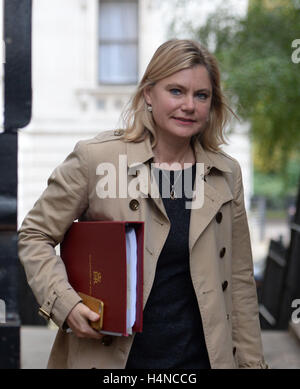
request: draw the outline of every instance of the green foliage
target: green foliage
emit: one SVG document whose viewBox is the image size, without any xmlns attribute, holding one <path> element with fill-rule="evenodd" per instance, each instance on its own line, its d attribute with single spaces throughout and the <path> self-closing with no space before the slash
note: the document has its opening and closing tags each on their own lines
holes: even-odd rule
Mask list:
<svg viewBox="0 0 300 389">
<path fill-rule="evenodd" d="M 280 197 L 283 189 L 283 183 L 279 176 L 274 174 L 266 174 L 259 172 L 255 172 L 254 177 L 254 192 L 256 195 L 265 196 L 270 198 L 275 197 L 275 198 Z"/>
<path fill-rule="evenodd" d="M 254 194 L 267 197 L 274 204 L 278 203 L 281 207 L 285 206 L 284 202 L 287 196 L 290 197 L 296 197 L 300 182 L 299 181 L 299 177 L 300 155 L 295 153 L 293 154 L 289 160 L 287 164 L 286 171 L 285 175 L 278 174 L 274 168 L 272 172 L 265 172 L 264 169 L 259 166 L 257 168 L 257 157 L 254 166 Z"/>
</svg>

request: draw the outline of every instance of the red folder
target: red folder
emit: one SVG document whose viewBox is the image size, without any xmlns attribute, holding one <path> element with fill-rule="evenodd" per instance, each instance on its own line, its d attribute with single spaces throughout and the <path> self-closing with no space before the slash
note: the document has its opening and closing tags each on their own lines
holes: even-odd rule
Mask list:
<svg viewBox="0 0 300 389">
<path fill-rule="evenodd" d="M 104 311 L 101 332 L 128 336 L 126 321 L 127 297 L 127 273 L 126 250 L 126 227 L 134 227 L 137 240 L 137 269 L 136 312 L 135 324 L 132 329 L 135 332 L 142 332 L 143 294 L 143 256 L 144 222 L 102 221 L 85 221 L 73 223 L 65 235 L 64 239 L 60 246 L 60 253 L 65 265 L 70 284 L 77 292 L 103 301 L 104 305 Z"/>
</svg>

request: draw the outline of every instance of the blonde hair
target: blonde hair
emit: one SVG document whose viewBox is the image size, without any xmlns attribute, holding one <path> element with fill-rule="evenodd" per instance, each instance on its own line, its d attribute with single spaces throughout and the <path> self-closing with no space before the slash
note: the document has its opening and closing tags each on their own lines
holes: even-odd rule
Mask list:
<svg viewBox="0 0 300 389">
<path fill-rule="evenodd" d="M 209 53 L 207 49 L 197 42 L 192 40 L 186 40 L 172 39 L 161 45 L 156 51 L 147 67 L 143 77 L 139 83 L 136 91 L 132 97 L 127 108 L 123 113 L 123 117 L 125 132 L 123 136 L 124 140 L 129 141 L 138 142 L 143 140 L 150 131 L 153 148 L 156 143 L 156 136 L 155 123 L 151 112 L 148 111 L 144 95 L 145 88 L 152 86 L 160 80 L 170 76 L 179 71 L 199 65 L 205 66 L 209 74 L 212 87 L 212 99 L 210 113 L 210 118 L 207 125 L 203 131 L 195 136 L 199 138 L 203 148 L 215 151 L 219 150 L 220 145 L 226 143 L 223 132 L 228 121 L 230 112 L 235 116 L 233 112 L 226 103 L 225 98 L 221 90 L 220 79 L 220 73 L 217 61 L 213 55 Z"/>
</svg>

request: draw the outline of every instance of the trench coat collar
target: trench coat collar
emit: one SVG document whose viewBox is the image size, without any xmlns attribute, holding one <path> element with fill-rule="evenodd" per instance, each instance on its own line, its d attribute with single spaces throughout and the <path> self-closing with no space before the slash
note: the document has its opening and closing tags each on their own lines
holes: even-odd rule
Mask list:
<svg viewBox="0 0 300 389">
<path fill-rule="evenodd" d="M 230 167 L 225 163 L 223 158 L 221 158 L 217 152 L 213 152 L 211 151 L 205 150 L 198 139 L 194 139 L 193 144 L 196 160 L 197 163 L 204 163 L 204 175 L 208 174 L 212 168 L 215 168 L 220 171 L 226 173 L 232 173 L 232 171 Z"/>
<path fill-rule="evenodd" d="M 152 159 L 154 155 L 149 135 L 147 135 L 144 141 L 138 142 L 127 142 L 127 161 L 129 170 L 129 174 L 132 174 L 130 170 L 131 169 Z M 215 168 L 222 172 L 229 173 L 233 173 L 229 166 L 225 163 L 223 158 L 222 158 L 215 152 L 204 150 L 204 149 L 198 139 L 194 139 L 193 144 L 197 164 L 198 163 L 204 163 L 204 175 L 208 174 L 212 168 Z"/>
<path fill-rule="evenodd" d="M 223 159 L 226 159 L 217 153 L 204 150 L 199 141 L 195 140 L 193 145 L 196 159 L 196 163 L 203 163 L 204 172 L 200 174 L 200 179 L 204 186 L 204 202 L 202 206 L 191 210 L 190 226 L 189 245 L 190 251 L 199 237 L 224 203 L 231 200 L 233 197 L 230 189 L 223 174 L 218 174 L 214 180 L 214 186 L 208 183 L 205 176 L 209 174 L 213 167 L 223 173 L 232 173 L 232 171 Z M 139 181 L 140 185 L 140 190 L 143 195 L 152 199 L 161 213 L 167 221 L 169 220 L 163 203 L 159 197 L 159 189 L 156 180 L 152 180 L 152 186 L 149 172 L 150 168 L 147 162 L 154 156 L 149 136 L 143 142 L 137 143 L 127 143 L 127 151 L 128 175 L 137 175 L 138 165 L 143 164 L 147 166 L 148 172 L 145 178 L 148 182 L 144 181 L 142 176 Z M 198 176 L 198 170 L 199 166 L 197 164 L 196 175 L 196 179 Z"/>
<path fill-rule="evenodd" d="M 154 157 L 154 155 L 151 144 L 150 137 L 151 136 L 147 135 L 144 141 L 138 142 L 127 142 L 127 160 L 129 171 L 129 175 L 130 173 L 130 169 L 135 167 L 148 161 Z"/>
</svg>

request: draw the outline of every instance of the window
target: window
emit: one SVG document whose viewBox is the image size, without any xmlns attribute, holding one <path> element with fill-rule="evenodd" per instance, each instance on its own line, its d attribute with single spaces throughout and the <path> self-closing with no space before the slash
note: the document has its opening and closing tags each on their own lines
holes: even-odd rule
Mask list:
<svg viewBox="0 0 300 389">
<path fill-rule="evenodd" d="M 100 0 L 99 5 L 99 52 L 98 71 L 99 83 L 104 84 L 136 84 L 138 76 L 138 7 L 137 0 Z"/>
</svg>

